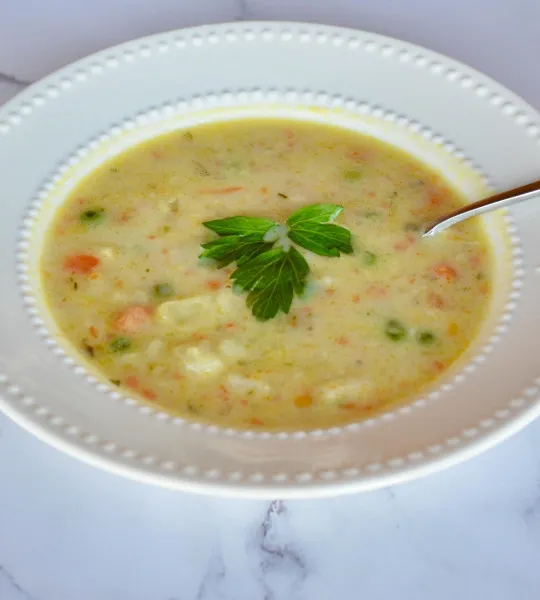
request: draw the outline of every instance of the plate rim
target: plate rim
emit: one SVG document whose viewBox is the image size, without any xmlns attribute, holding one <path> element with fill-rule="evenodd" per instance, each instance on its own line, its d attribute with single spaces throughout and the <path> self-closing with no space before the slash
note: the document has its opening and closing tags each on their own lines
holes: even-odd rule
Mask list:
<svg viewBox="0 0 540 600">
<path fill-rule="evenodd" d="M 162 486 L 207 494 L 240 497 L 270 497 L 278 493 L 283 497 L 291 498 L 332 496 L 342 493 L 351 493 L 379 488 L 414 479 L 441 470 L 477 455 L 514 434 L 540 415 L 540 404 L 538 398 L 525 409 L 491 431 L 483 432 L 481 436 L 458 448 L 447 448 L 439 455 L 431 457 L 417 466 L 409 465 L 404 469 L 376 475 L 373 479 L 364 477 L 357 480 L 339 479 L 335 481 L 301 484 L 294 481 L 285 485 L 251 485 L 246 481 L 235 483 L 224 481 L 201 481 L 174 474 L 159 474 L 140 467 L 122 464 L 113 457 L 108 458 L 77 442 L 64 439 L 51 432 L 38 420 L 17 409 L 15 403 L 8 400 L 8 394 L 0 394 L 0 407 L 11 419 L 38 438 L 58 449 L 93 466 L 143 482 L 158 484 Z M 538 112 L 519 96 L 489 76 L 468 65 L 419 45 L 391 37 L 353 28 L 330 26 L 316 23 L 276 21 L 243 21 L 207 25 L 178 29 L 139 38 L 113 46 L 84 57 L 61 68 L 29 86 L 0 108 L 0 115 L 8 114 L 13 107 L 18 105 L 67 70 L 75 69 L 78 65 L 144 42 L 152 42 L 177 34 L 192 34 L 217 29 L 224 31 L 228 28 L 271 27 L 292 28 L 305 27 L 309 29 L 315 27 L 325 31 L 346 33 L 353 36 L 360 34 L 366 35 L 380 42 L 395 43 L 440 59 L 444 62 L 480 75 L 494 86 L 538 118 Z"/>
</svg>

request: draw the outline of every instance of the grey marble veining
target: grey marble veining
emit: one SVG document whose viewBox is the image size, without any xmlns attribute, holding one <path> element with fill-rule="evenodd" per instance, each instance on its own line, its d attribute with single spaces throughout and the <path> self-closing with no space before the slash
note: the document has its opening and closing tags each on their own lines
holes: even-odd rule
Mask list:
<svg viewBox="0 0 540 600">
<path fill-rule="evenodd" d="M 198 497 L 137 484 L 93 469 L 37 441 L 0 414 L 0 600 L 329 600 L 355 598 L 390 600 L 539 600 L 540 588 L 540 423 L 535 423 L 509 441 L 478 458 L 427 479 L 365 495 L 313 501 L 238 501 Z M 86 2 L 0 0 L 0 104 L 6 101 L 28 83 L 88 53 L 131 38 L 181 26 L 226 20 L 295 19 L 361 27 L 407 39 L 449 54 L 491 74 L 540 108 L 540 82 L 532 76 L 540 51 L 540 4 L 535 0 L 455 2 L 339 0 L 331 2 L 308 0 L 117 0 Z"/>
</svg>

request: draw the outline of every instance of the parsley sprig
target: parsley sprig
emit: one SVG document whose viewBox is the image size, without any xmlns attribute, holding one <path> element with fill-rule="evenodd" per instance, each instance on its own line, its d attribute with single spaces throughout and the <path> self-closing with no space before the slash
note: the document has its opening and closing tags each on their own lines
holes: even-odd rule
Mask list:
<svg viewBox="0 0 540 600">
<path fill-rule="evenodd" d="M 219 237 L 202 245 L 203 251 L 199 258 L 213 261 L 219 269 L 235 262 L 238 268 L 230 275 L 236 290 L 248 292 L 247 303 L 258 320 L 265 321 L 275 317 L 280 311 L 288 314 L 294 295 L 301 296 L 305 290 L 309 273 L 309 266 L 305 258 L 290 242 L 322 256 L 337 257 L 342 253 L 353 254 L 350 231 L 345 228 L 332 223 L 343 211 L 343 207 L 331 204 L 316 204 L 299 209 L 290 215 L 285 225 L 263 218 L 239 216 L 204 222 L 204 226 L 216 233 Z"/>
</svg>

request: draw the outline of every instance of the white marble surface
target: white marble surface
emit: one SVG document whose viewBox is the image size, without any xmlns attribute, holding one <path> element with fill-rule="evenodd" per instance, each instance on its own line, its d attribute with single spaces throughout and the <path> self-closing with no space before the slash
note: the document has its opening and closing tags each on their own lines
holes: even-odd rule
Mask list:
<svg viewBox="0 0 540 600">
<path fill-rule="evenodd" d="M 331 500 L 286 502 L 234 501 L 198 497 L 145 486 L 107 474 L 81 464 L 34 439 L 0 415 L 0 600 L 316 600 L 357 598 L 415 600 L 538 600 L 540 589 L 540 423 L 536 423 L 505 444 L 472 461 L 421 481 L 374 493 Z M 536 0 L 453 0 L 331 0 L 70 0 L 0 0 L 0 103 L 37 78 L 85 54 L 133 37 L 186 25 L 240 19 L 308 20 L 366 28 L 420 43 L 453 56 L 491 74 L 540 109 L 540 81 L 535 74 L 540 53 L 540 3 Z"/>
</svg>

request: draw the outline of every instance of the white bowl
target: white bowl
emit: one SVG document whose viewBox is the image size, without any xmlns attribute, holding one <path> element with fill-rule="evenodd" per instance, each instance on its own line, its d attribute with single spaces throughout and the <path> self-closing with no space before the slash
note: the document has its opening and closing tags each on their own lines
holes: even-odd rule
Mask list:
<svg viewBox="0 0 540 600">
<path fill-rule="evenodd" d="M 2 296 L 0 351 L 0 406 L 9 416 L 42 439 L 90 463 L 142 481 L 201 492 L 250 496 L 320 496 L 377 488 L 436 471 L 483 451 L 521 428 L 540 412 L 539 385 L 540 318 L 536 303 L 540 297 L 540 213 L 535 202 L 516 207 L 508 217 L 497 213 L 486 218 L 498 263 L 493 301 L 482 330 L 466 355 L 427 392 L 391 412 L 357 424 L 325 430 L 287 433 L 243 432 L 186 422 L 126 398 L 81 364 L 77 352 L 63 339 L 45 306 L 40 288 L 38 262 L 43 234 L 57 206 L 78 180 L 103 160 L 142 139 L 179 127 L 214 120 L 273 115 L 328 122 L 370 133 L 403 148 L 438 169 L 473 200 L 493 189 L 508 188 L 540 177 L 540 117 L 530 106 L 491 79 L 461 64 L 411 44 L 359 31 L 296 23 L 234 23 L 177 31 L 130 42 L 75 63 L 27 89 L 0 111 L 1 216 L 0 225 L 0 281 Z"/>
</svg>

